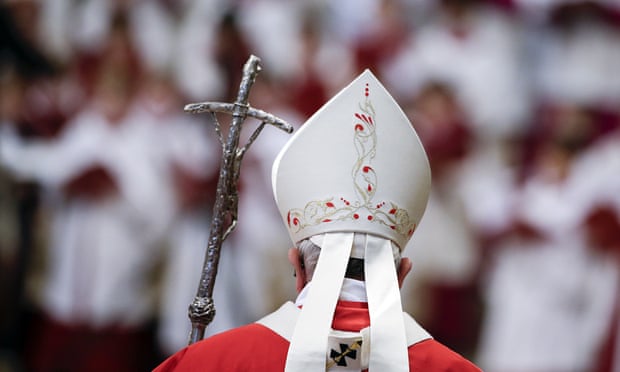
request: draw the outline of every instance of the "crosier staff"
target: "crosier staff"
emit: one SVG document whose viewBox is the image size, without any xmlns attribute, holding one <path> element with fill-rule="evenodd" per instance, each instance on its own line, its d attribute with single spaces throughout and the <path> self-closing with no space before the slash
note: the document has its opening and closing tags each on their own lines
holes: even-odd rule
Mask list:
<svg viewBox="0 0 620 372">
<path fill-rule="evenodd" d="M 293 131 L 292 126 L 276 116 L 249 106 L 248 101 L 249 92 L 260 69 L 260 59 L 252 54 L 243 67 L 243 75 L 235 103 L 206 102 L 189 104 L 185 106 L 184 111 L 192 113 L 199 113 L 208 112 L 212 114 L 216 132 L 222 148 L 222 157 L 208 244 L 198 289 L 195 298 L 189 306 L 188 313 L 192 326 L 189 338 L 189 345 L 203 339 L 206 328 L 211 322 L 215 315 L 215 309 L 212 297 L 222 243 L 234 229 L 237 223 L 238 199 L 238 182 L 241 162 L 245 153 L 260 133 L 266 124 L 270 124 L 289 133 Z M 248 116 L 260 120 L 260 124 L 251 135 L 244 146 L 239 147 L 239 140 L 242 124 Z M 231 114 L 233 118 L 225 142 L 222 135 L 221 128 L 216 116 L 216 112 Z"/>
</svg>

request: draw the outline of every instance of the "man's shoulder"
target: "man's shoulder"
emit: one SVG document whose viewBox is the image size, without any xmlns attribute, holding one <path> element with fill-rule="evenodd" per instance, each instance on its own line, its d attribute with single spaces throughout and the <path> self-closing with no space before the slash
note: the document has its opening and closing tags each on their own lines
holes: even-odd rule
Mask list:
<svg viewBox="0 0 620 372">
<path fill-rule="evenodd" d="M 220 355 L 230 353 L 238 354 L 239 352 L 247 350 L 255 350 L 278 345 L 288 345 L 288 342 L 280 336 L 265 326 L 256 323 L 252 323 L 241 327 L 231 329 L 222 333 L 216 334 L 189 347 L 192 353 Z"/>
<path fill-rule="evenodd" d="M 154 372 L 177 371 L 217 371 L 219 367 L 224 367 L 228 370 L 233 371 L 250 370 L 245 368 L 245 364 L 251 360 L 255 360 L 260 355 L 265 363 L 284 363 L 285 359 L 280 355 L 285 355 L 288 347 L 288 342 L 270 329 L 259 324 L 253 323 L 220 333 L 184 348 L 170 357 L 157 368 Z"/>
<path fill-rule="evenodd" d="M 235 328 L 216 334 L 205 339 L 196 344 L 202 347 L 207 347 L 215 344 L 231 342 L 236 342 L 240 337 L 248 340 L 253 340 L 257 338 L 263 339 L 266 337 L 280 337 L 268 328 L 258 323 L 252 323 Z"/>
<path fill-rule="evenodd" d="M 456 372 L 477 371 L 482 370 L 465 358 L 434 339 L 428 339 L 409 346 L 410 371 L 452 371 Z"/>
</svg>

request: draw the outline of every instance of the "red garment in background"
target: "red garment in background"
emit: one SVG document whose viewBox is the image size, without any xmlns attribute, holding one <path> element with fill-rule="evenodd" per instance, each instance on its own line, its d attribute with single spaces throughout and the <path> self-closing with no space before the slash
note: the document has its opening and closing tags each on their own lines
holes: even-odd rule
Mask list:
<svg viewBox="0 0 620 372">
<path fill-rule="evenodd" d="M 65 371 L 80 372 L 103 371 L 127 372 L 144 371 L 151 369 L 157 362 L 158 358 L 152 332 L 150 328 L 108 327 L 96 329 L 83 325 L 61 323 L 47 317 L 42 316 L 33 323 L 32 330 L 34 334 L 26 349 L 27 371 Z"/>
</svg>

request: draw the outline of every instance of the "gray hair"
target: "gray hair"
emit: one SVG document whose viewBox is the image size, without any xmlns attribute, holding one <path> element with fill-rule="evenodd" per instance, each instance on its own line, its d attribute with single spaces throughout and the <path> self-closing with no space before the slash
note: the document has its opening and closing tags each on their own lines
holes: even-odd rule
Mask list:
<svg viewBox="0 0 620 372">
<path fill-rule="evenodd" d="M 321 247 L 312 242 L 309 237 L 299 242 L 297 246 L 299 253 L 299 258 L 306 277 L 306 282 L 311 280 L 319 258 Z M 398 270 L 401 260 L 401 252 L 397 245 L 392 242 L 392 248 L 396 270 Z"/>
</svg>

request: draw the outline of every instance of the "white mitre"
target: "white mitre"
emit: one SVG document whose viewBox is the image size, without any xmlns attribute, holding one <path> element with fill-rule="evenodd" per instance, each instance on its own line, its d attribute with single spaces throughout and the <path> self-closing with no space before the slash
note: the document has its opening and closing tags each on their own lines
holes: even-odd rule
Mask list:
<svg viewBox="0 0 620 372">
<path fill-rule="evenodd" d="M 366 70 L 311 117 L 284 147 L 274 162 L 272 177 L 274 195 L 281 215 L 294 242 L 322 234 L 321 251 L 310 289 L 296 326 L 287 357 L 286 371 L 311 371 L 325 370 L 327 341 L 336 304 L 353 243 L 354 232 L 367 234 L 365 244 L 365 277 L 371 325 L 370 371 L 408 371 L 408 357 L 402 315 L 402 308 L 392 251 L 392 243 L 403 249 L 418 225 L 426 207 L 430 186 L 430 169 L 425 151 L 409 120 L 388 92 L 370 71 Z"/>
</svg>

